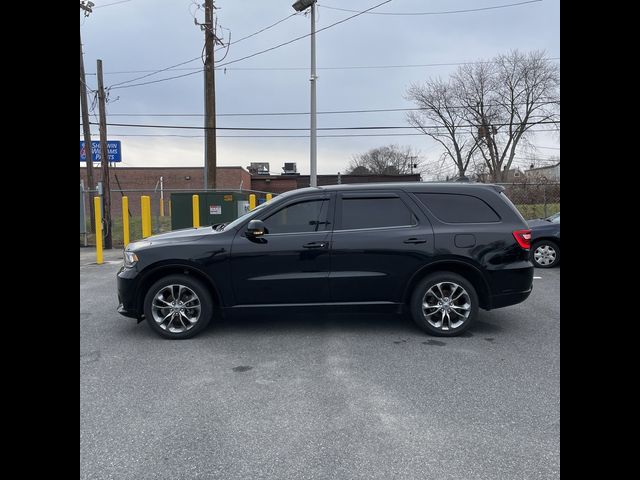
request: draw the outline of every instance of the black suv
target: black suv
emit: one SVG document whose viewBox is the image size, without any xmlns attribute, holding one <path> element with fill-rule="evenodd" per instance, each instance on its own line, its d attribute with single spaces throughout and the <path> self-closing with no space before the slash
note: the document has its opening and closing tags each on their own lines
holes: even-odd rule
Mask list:
<svg viewBox="0 0 640 480">
<path fill-rule="evenodd" d="M 203 330 L 211 320 L 215 309 L 226 313 L 271 308 L 336 306 L 340 308 L 372 306 L 377 310 L 387 307 L 410 313 L 415 322 L 431 335 L 454 336 L 463 332 L 473 323 L 479 308 L 489 310 L 523 302 L 532 291 L 533 268 L 529 255 L 531 233 L 526 222 L 498 186 L 482 184 L 381 183 L 306 188 L 281 194 L 231 223 L 173 231 L 130 244 L 124 252 L 125 261 L 117 276 L 120 314 L 146 320 L 154 331 L 167 338 L 188 338 Z"/>
</svg>

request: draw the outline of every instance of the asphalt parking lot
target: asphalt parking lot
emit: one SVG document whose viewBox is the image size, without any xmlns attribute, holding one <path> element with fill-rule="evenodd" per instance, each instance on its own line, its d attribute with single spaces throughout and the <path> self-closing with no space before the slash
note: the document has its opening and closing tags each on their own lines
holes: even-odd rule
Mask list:
<svg viewBox="0 0 640 480">
<path fill-rule="evenodd" d="M 117 303 L 115 273 L 119 267 L 120 251 L 108 252 L 104 258 L 114 262 L 97 266 L 92 251 L 81 249 L 80 274 L 80 466 L 82 479 L 421 479 L 559 479 L 559 269 L 536 270 L 532 296 L 523 304 L 489 312 L 481 311 L 479 321 L 465 336 L 448 339 L 430 337 L 401 316 L 366 314 L 321 314 L 269 315 L 217 321 L 196 338 L 184 341 L 164 340 L 152 332 L 145 322 L 139 324 L 116 313 Z"/>
</svg>

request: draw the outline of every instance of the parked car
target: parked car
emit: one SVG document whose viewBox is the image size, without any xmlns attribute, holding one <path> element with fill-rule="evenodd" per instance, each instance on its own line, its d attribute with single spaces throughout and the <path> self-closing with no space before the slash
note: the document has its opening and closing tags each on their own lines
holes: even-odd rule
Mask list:
<svg viewBox="0 0 640 480">
<path fill-rule="evenodd" d="M 525 221 L 503 192 L 503 186 L 455 183 L 435 184 L 411 183 L 344 185 L 302 189 L 284 193 L 228 224 L 179 230 L 154 236 L 128 245 L 124 253 L 124 263 L 117 275 L 119 311 L 123 315 L 147 321 L 153 330 L 165 337 L 177 339 L 190 337 L 203 330 L 210 321 L 215 309 L 224 314 L 239 312 L 258 314 L 266 309 L 304 307 L 373 308 L 377 311 L 387 308 L 409 313 L 415 322 L 427 332 L 438 337 L 459 335 L 472 325 L 480 308 L 489 310 L 523 302 L 532 291 L 533 267 L 529 259 L 531 233 Z"/>
<path fill-rule="evenodd" d="M 539 268 L 552 268 L 559 264 L 560 260 L 560 212 L 543 219 L 535 219 L 528 222 L 532 232 L 531 245 L 531 259 L 534 265 Z"/>
</svg>

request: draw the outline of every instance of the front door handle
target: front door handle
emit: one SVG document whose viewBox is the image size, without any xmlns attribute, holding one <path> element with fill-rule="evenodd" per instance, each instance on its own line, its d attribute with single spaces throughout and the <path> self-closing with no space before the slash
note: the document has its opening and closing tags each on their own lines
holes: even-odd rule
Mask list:
<svg viewBox="0 0 640 480">
<path fill-rule="evenodd" d="M 326 248 L 328 244 L 328 242 L 311 242 L 306 244 L 305 245 L 304 243 L 303 248 L 314 249 L 322 248 Z"/>
<path fill-rule="evenodd" d="M 419 238 L 413 237 L 407 239 L 402 243 L 409 244 L 422 244 L 428 242 L 426 241 L 428 240 Z"/>
</svg>

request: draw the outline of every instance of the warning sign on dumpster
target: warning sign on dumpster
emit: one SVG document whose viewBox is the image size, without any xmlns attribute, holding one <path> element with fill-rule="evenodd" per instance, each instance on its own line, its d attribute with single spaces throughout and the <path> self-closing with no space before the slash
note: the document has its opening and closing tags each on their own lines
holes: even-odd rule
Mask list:
<svg viewBox="0 0 640 480">
<path fill-rule="evenodd" d="M 210 205 L 209 207 L 210 215 L 218 215 L 222 214 L 222 209 L 220 205 Z"/>
</svg>

